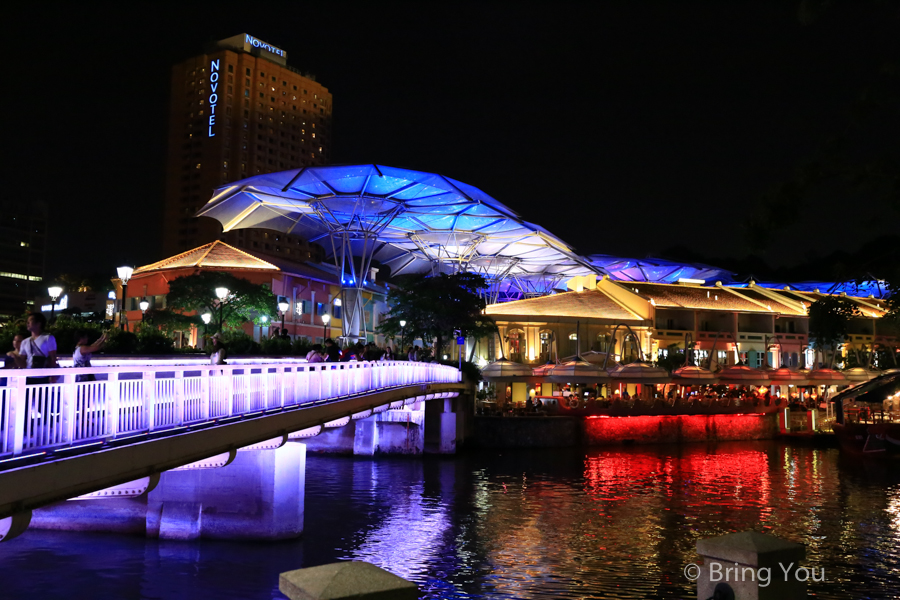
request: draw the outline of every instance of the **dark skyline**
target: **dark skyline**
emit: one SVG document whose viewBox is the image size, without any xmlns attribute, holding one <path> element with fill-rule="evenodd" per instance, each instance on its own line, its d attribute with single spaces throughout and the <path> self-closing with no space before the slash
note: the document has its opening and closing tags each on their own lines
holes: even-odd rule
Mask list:
<svg viewBox="0 0 900 600">
<path fill-rule="evenodd" d="M 286 49 L 290 66 L 313 73 L 334 95 L 333 163 L 371 162 L 442 173 L 478 187 L 576 247 L 578 252 L 645 256 L 683 245 L 709 258 L 750 254 L 742 224 L 753 216 L 765 192 L 786 179 L 830 138 L 846 132 L 859 93 L 882 78 L 882 65 L 897 58 L 898 12 L 894 3 L 839 3 L 809 25 L 800 23 L 795 2 L 779 3 L 633 3 L 553 5 L 360 5 L 251 8 L 247 5 L 172 8 L 140 3 L 117 11 L 62 5 L 13 11 L 8 52 L 11 74 L 7 99 L 6 198 L 47 201 L 53 212 L 48 272 L 105 270 L 121 263 L 145 264 L 159 259 L 170 66 L 203 50 L 207 42 L 245 32 Z M 875 203 L 862 207 L 841 193 L 824 194 L 802 209 L 803 228 L 780 231 L 764 257 L 774 264 L 789 264 L 840 245 L 852 250 L 878 234 L 896 233 L 899 214 Z M 880 121 L 873 134 L 855 129 L 854 151 L 863 156 L 896 150 Z"/>
</svg>

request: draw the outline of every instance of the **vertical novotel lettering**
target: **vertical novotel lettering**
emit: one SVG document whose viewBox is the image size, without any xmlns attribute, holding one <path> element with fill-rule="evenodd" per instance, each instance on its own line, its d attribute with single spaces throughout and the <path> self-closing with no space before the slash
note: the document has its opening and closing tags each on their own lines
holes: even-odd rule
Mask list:
<svg viewBox="0 0 900 600">
<path fill-rule="evenodd" d="M 214 137 L 213 128 L 215 124 L 215 112 L 218 99 L 217 90 L 219 78 L 220 59 L 211 61 L 210 72 L 210 91 L 209 100 L 210 114 L 208 123 L 209 127 L 208 132 L 208 137 Z"/>
</svg>

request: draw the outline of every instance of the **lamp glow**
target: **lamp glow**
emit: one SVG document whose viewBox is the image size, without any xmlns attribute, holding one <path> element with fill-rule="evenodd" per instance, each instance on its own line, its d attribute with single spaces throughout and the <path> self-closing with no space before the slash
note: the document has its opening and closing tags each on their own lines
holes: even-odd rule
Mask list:
<svg viewBox="0 0 900 600">
<path fill-rule="evenodd" d="M 326 313 L 326 314 L 321 315 L 321 316 L 323 323 L 327 325 L 327 324 L 330 320 L 330 315 Z"/>
<path fill-rule="evenodd" d="M 401 327 L 405 327 L 407 322 L 405 320 L 401 320 L 399 323 Z"/>
<path fill-rule="evenodd" d="M 201 318 L 204 323 L 208 325 L 210 323 L 212 316 L 210 313 L 205 313 L 201 315 Z"/>
<path fill-rule="evenodd" d="M 219 287 L 215 289 L 216 296 L 217 296 L 219 300 L 224 301 L 227 297 L 229 293 L 228 289 L 224 287 Z"/>
<path fill-rule="evenodd" d="M 128 266 L 117 267 L 117 274 L 119 279 L 125 284 L 129 281 L 133 273 L 134 269 Z"/>
<path fill-rule="evenodd" d="M 284 301 L 286 302 L 279 302 L 278 307 L 281 312 L 287 312 L 290 306 L 288 302 Z"/>
<path fill-rule="evenodd" d="M 139 304 L 140 308 L 142 311 L 146 311 L 148 309 L 150 305 L 148 301 L 144 300 L 142 300 Z"/>
<path fill-rule="evenodd" d="M 268 317 L 264 315 L 265 316 L 261 316 L 260 319 L 262 323 L 267 323 L 268 321 Z"/>
<path fill-rule="evenodd" d="M 49 295 L 54 303 L 58 299 L 62 292 L 62 287 L 58 286 L 53 286 L 48 288 Z"/>
<path fill-rule="evenodd" d="M 338 307 L 342 306 L 342 302 L 340 298 L 338 298 L 334 300 L 334 306 Z"/>
</svg>

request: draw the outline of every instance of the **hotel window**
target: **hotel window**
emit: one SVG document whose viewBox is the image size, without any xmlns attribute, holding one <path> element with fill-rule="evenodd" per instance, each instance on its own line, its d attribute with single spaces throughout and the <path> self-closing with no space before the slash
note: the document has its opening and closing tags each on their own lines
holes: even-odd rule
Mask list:
<svg viewBox="0 0 900 600">
<path fill-rule="evenodd" d="M 260 76 L 263 77 L 265 77 L 265 73 L 264 72 L 260 72 Z"/>
<path fill-rule="evenodd" d="M 725 350 L 717 350 L 717 355 L 716 362 L 722 365 L 727 365 L 728 356 L 728 352 Z"/>
<path fill-rule="evenodd" d="M 228 65 L 228 71 L 229 73 L 233 73 L 234 71 L 234 66 L 232 65 Z"/>
<path fill-rule="evenodd" d="M 246 71 L 246 75 L 249 76 L 251 75 L 251 69 L 247 68 Z"/>
</svg>

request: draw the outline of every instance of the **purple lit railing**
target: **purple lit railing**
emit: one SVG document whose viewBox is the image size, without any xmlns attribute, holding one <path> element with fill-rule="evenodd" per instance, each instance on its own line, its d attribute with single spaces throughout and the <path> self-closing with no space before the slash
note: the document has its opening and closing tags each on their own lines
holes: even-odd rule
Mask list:
<svg viewBox="0 0 900 600">
<path fill-rule="evenodd" d="M 7 381 L 0 389 L 0 456 L 26 454 L 42 450 L 114 438 L 123 435 L 157 431 L 276 408 L 296 405 L 305 406 L 372 391 L 408 385 L 431 383 L 454 383 L 460 381 L 460 372 L 455 368 L 439 364 L 407 362 L 364 362 L 330 363 L 278 362 L 273 364 L 195 365 L 151 365 L 54 369 L 2 370 L 0 374 Z M 57 378 L 54 383 L 28 383 L 27 378 Z M 77 382 L 75 377 L 92 373 L 98 380 Z"/>
</svg>

